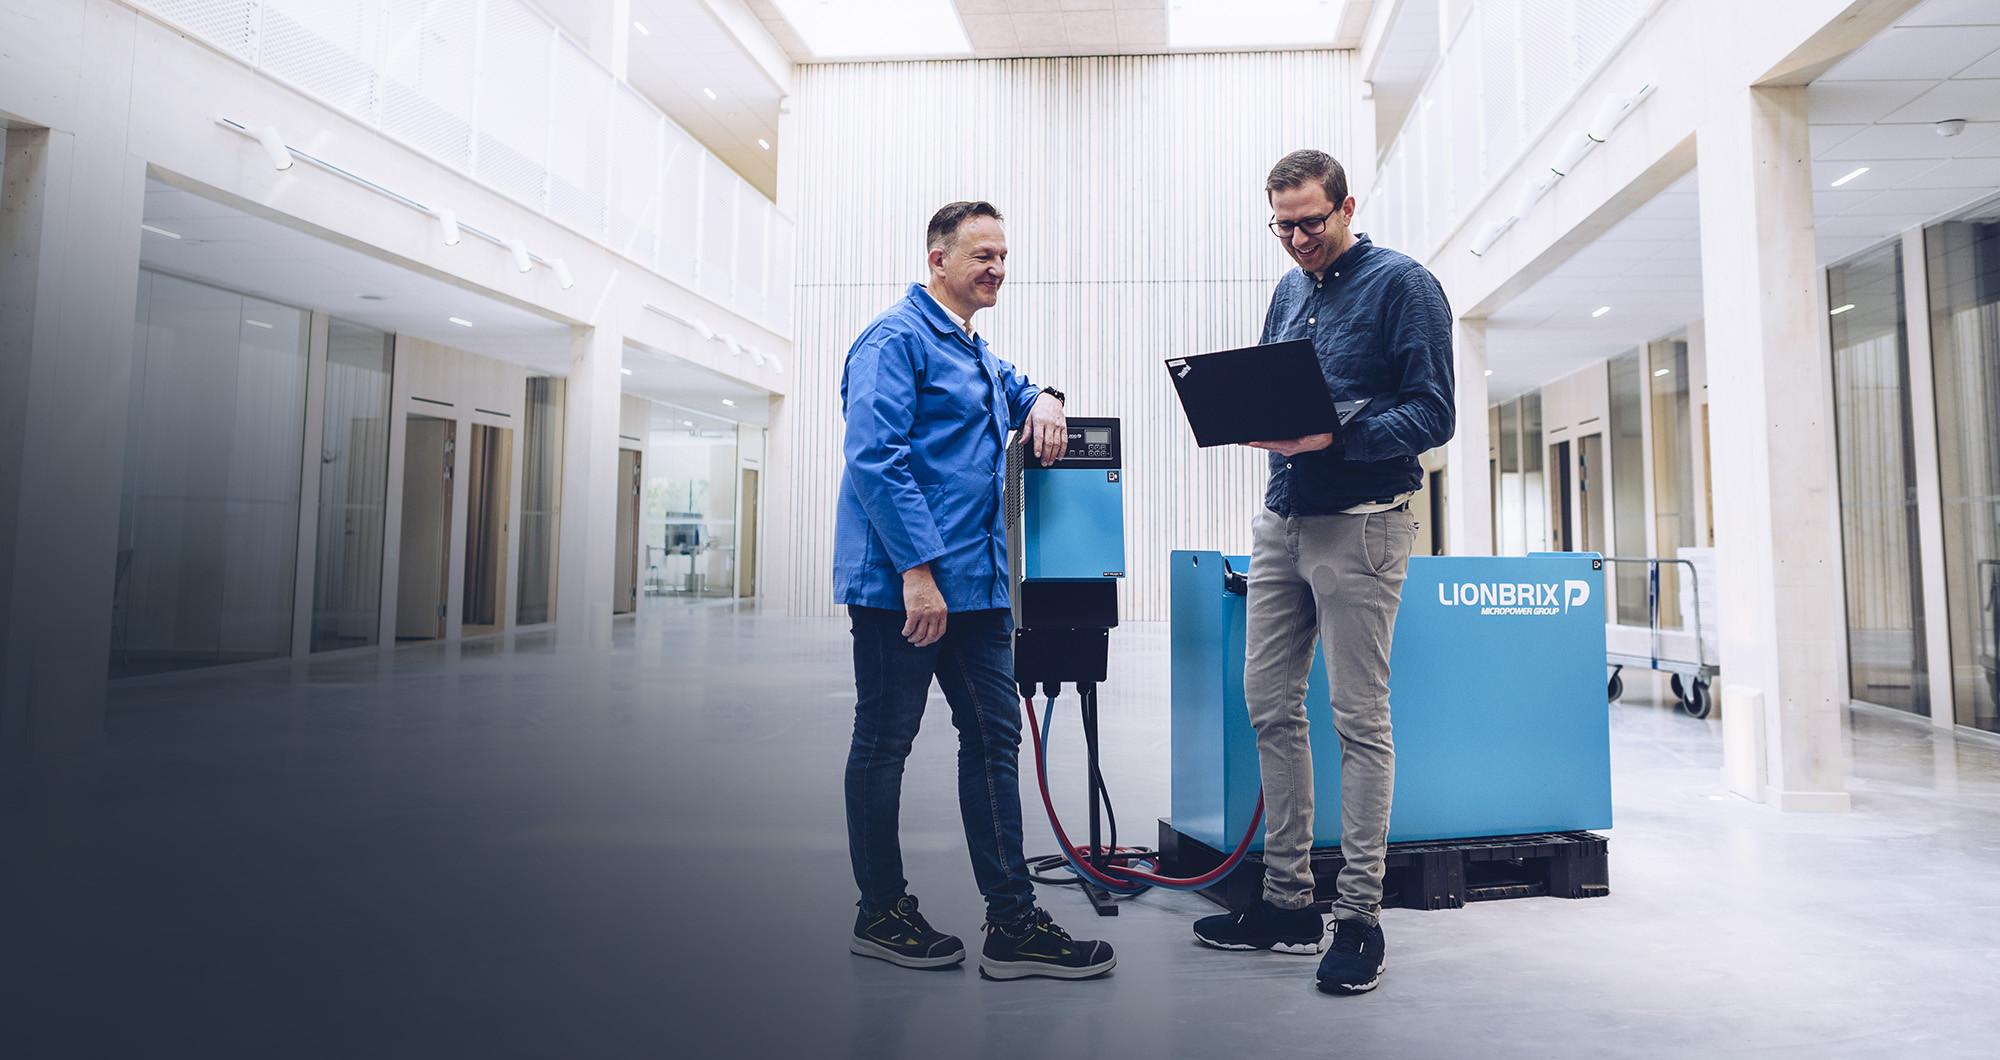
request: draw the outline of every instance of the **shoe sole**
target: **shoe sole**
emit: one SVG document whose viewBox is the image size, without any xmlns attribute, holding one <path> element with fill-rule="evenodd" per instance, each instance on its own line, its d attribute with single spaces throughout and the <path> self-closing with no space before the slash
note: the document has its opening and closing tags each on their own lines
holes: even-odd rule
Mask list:
<svg viewBox="0 0 2000 1060">
<path fill-rule="evenodd" d="M 950 954 L 928 957 L 917 957 L 903 954 L 867 939 L 853 936 L 850 940 L 850 952 L 856 955 L 883 960 L 899 966 L 916 969 L 940 969 L 960 964 L 965 960 L 966 951 L 962 948 Z"/>
<path fill-rule="evenodd" d="M 991 961 L 983 957 L 979 965 L 980 976 L 987 979 L 1001 981 L 1033 977 L 1067 980 L 1081 980 L 1099 977 L 1111 971 L 1116 964 L 1115 956 L 1099 964 L 1072 968 L 1035 961 L 1017 962 L 1003 962 Z"/>
<path fill-rule="evenodd" d="M 1250 951 L 1266 949 L 1279 953 L 1298 955 L 1317 955 L 1320 951 L 1323 944 L 1321 939 L 1304 942 L 1293 940 L 1279 940 L 1252 942 L 1228 942 L 1216 941 L 1196 933 L 1197 940 L 1206 945 L 1218 949 L 1240 951 Z"/>
<path fill-rule="evenodd" d="M 1337 995 L 1348 996 L 1367 992 L 1375 989 L 1379 983 L 1384 966 L 1378 966 L 1375 977 L 1363 984 L 1340 984 L 1317 980 L 1316 985 L 1321 992 Z"/>
</svg>

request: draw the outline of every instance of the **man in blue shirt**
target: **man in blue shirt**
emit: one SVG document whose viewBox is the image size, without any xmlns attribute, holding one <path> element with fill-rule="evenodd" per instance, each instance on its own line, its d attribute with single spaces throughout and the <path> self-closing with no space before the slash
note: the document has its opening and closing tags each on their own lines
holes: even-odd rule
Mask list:
<svg viewBox="0 0 2000 1060">
<path fill-rule="evenodd" d="M 1416 525 L 1407 503 L 1424 479 L 1417 455 L 1450 439 L 1455 426 L 1450 311 L 1438 282 L 1419 263 L 1351 231 L 1355 207 L 1341 165 L 1323 152 L 1302 149 L 1280 160 L 1266 179 L 1272 229 L 1299 267 L 1282 277 L 1269 305 L 1261 342 L 1310 339 L 1335 401 L 1366 401 L 1352 421 L 1303 438 L 1251 443 L 1272 453 L 1265 509 L 1255 517 L 1247 601 L 1245 697 L 1257 740 L 1266 808 L 1265 879 L 1261 898 L 1247 910 L 1204 918 L 1194 926 L 1199 940 L 1218 947 L 1310 954 L 1320 952 L 1324 925 L 1312 906 L 1313 773 L 1304 696 L 1315 640 L 1325 653 L 1334 726 L 1341 745 L 1341 867 L 1333 901 L 1334 929 L 1316 977 L 1320 990 L 1339 994 L 1364 993 L 1379 982 L 1385 946 L 1378 921 L 1394 770 L 1388 686 L 1391 639 Z"/>
<path fill-rule="evenodd" d="M 913 968 L 950 968 L 966 958 L 961 940 L 930 928 L 907 891 L 897 833 L 902 775 L 934 678 L 942 688 L 959 735 L 959 808 L 976 881 L 988 908 L 980 971 L 987 978 L 1089 978 L 1109 971 L 1116 960 L 1107 942 L 1073 940 L 1037 906 L 1025 863 L 1017 768 L 1021 706 L 1014 687 L 1003 498 L 1007 432 L 1018 429 L 1045 465 L 1061 457 L 1067 439 L 1061 392 L 1035 385 L 992 353 L 971 326 L 974 312 L 995 305 L 1008 254 L 1000 213 L 986 202 L 955 202 L 937 211 L 927 229 L 928 286 L 917 284 L 868 326 L 850 347 L 842 380 L 846 462 L 837 507 L 834 572 L 836 594 L 852 618 L 857 706 L 845 783 L 851 859 L 861 895 L 850 951 Z"/>
</svg>

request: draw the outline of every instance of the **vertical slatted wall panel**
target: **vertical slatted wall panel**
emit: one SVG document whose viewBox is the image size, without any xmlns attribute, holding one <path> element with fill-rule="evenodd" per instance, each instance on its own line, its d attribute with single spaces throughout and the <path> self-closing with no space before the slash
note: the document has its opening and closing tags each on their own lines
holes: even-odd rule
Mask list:
<svg viewBox="0 0 2000 1060">
<path fill-rule="evenodd" d="M 1115 415 L 1125 422 L 1127 569 L 1123 609 L 1131 619 L 1165 619 L 1168 612 L 1167 552 L 1174 547 L 1248 551 L 1248 523 L 1262 497 L 1263 460 L 1243 449 L 1200 451 L 1193 445 L 1161 362 L 1166 357 L 1254 343 L 1273 283 L 1291 264 L 1267 230 L 1262 181 L 1272 163 L 1289 150 L 1311 145 L 1344 157 L 1350 149 L 1351 53 L 1311 52 L 803 66 L 799 69 L 791 150 L 799 153 L 796 347 L 790 451 L 776 456 L 790 469 L 792 522 L 787 593 L 794 613 L 832 614 L 831 547 L 842 428 L 838 389 L 846 348 L 856 334 L 923 274 L 923 230 L 932 211 L 955 198 L 991 200 L 1008 217 L 1009 275 L 998 305 L 974 320 L 999 356 L 1069 393 L 1071 415 Z"/>
</svg>

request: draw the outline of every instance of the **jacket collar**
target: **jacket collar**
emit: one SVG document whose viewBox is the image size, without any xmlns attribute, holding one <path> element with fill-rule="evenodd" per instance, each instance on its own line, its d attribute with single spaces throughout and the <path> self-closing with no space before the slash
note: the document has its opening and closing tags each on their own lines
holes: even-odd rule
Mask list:
<svg viewBox="0 0 2000 1060">
<path fill-rule="evenodd" d="M 942 336 L 953 336 L 970 344 L 972 340 L 958 323 L 927 290 L 922 284 L 912 282 L 905 297 L 916 307 L 919 314 Z"/>
</svg>

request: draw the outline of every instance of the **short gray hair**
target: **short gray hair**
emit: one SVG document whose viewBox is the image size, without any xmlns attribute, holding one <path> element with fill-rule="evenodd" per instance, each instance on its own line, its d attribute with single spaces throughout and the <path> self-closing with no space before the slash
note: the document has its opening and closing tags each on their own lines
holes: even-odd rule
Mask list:
<svg viewBox="0 0 2000 1060">
<path fill-rule="evenodd" d="M 940 248 L 950 251 L 957 242 L 958 229 L 968 220 L 982 216 L 992 217 L 997 222 L 1004 222 L 1004 218 L 994 206 L 984 201 L 961 201 L 948 204 L 937 211 L 930 220 L 927 231 L 926 252 Z"/>
</svg>

